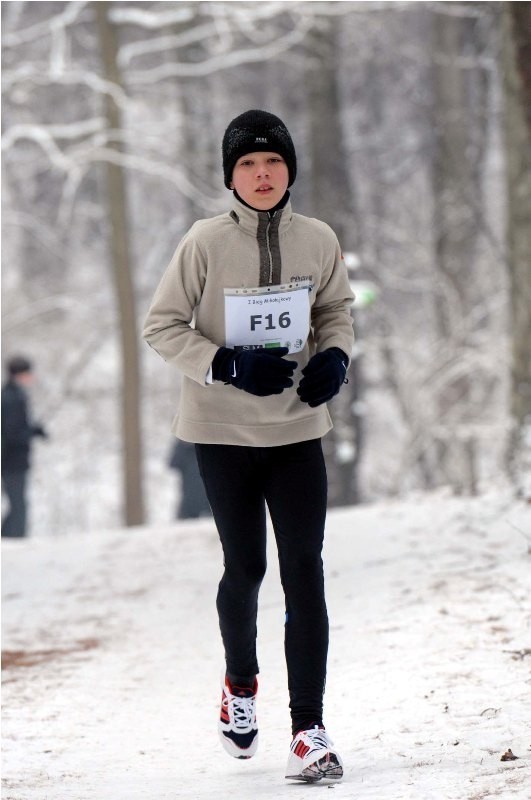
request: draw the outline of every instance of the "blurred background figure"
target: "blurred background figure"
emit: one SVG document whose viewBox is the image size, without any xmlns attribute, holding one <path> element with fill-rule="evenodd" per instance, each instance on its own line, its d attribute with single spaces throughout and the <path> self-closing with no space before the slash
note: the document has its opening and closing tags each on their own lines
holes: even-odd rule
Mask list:
<svg viewBox="0 0 531 800">
<path fill-rule="evenodd" d="M 194 444 L 177 439 L 173 448 L 169 463 L 169 467 L 179 472 L 181 477 L 181 493 L 177 509 L 177 519 L 189 519 L 212 514 L 206 495 L 197 462 Z"/>
<path fill-rule="evenodd" d="M 32 423 L 27 391 L 34 381 L 34 375 L 31 362 L 26 357 L 18 356 L 10 359 L 7 366 L 7 379 L 1 391 L 1 412 L 2 458 L 1 471 L 2 487 L 9 502 L 9 509 L 2 520 L 1 533 L 2 537 L 25 537 L 27 532 L 27 509 L 26 490 L 27 478 L 31 463 L 31 451 L 32 439 L 37 436 L 48 438 L 42 425 Z"/>
</svg>

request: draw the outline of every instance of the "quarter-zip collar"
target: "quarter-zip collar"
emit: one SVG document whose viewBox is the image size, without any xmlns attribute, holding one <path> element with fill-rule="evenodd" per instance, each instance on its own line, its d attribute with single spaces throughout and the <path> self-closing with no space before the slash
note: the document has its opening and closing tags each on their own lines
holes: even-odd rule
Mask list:
<svg viewBox="0 0 531 800">
<path fill-rule="evenodd" d="M 259 256 L 259 273 L 257 277 L 259 286 L 273 286 L 281 283 L 282 263 L 281 259 L 280 236 L 290 227 L 292 219 L 291 205 L 289 200 L 284 207 L 269 211 L 257 211 L 235 198 L 230 216 L 234 223 L 238 225 L 243 232 L 255 238 Z"/>
<path fill-rule="evenodd" d="M 280 244 L 280 237 L 290 227 L 292 220 L 291 205 L 289 199 L 284 207 L 269 211 L 257 211 L 235 198 L 230 216 L 234 223 L 245 233 L 255 238 L 259 256 L 259 273 L 257 277 L 259 286 L 269 286 L 281 284 L 282 266 Z"/>
<path fill-rule="evenodd" d="M 234 197 L 230 214 L 231 219 L 239 226 L 241 230 L 253 236 L 257 236 L 257 231 L 261 220 L 267 222 L 270 220 L 270 212 L 256 210 Z M 293 215 L 290 199 L 284 207 L 274 211 L 271 218 L 278 222 L 279 235 L 282 235 L 291 225 Z"/>
</svg>

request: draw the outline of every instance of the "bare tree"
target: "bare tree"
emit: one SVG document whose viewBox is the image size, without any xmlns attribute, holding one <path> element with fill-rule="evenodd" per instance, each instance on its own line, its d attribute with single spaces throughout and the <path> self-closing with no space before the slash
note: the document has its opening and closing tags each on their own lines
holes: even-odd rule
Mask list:
<svg viewBox="0 0 531 800">
<path fill-rule="evenodd" d="M 335 231 L 344 250 L 352 250 L 355 246 L 352 230 L 352 218 L 353 199 L 347 171 L 341 115 L 338 54 L 338 30 L 340 21 L 333 16 L 318 19 L 307 38 L 310 66 L 307 77 L 310 130 L 311 183 L 311 213 L 329 224 Z M 339 506 L 359 503 L 360 495 L 358 470 L 362 448 L 362 417 L 360 413 L 361 374 L 359 352 L 355 351 L 351 362 L 348 384 L 330 406 L 334 427 L 324 443 L 324 447 L 330 481 L 330 504 Z"/>
<path fill-rule="evenodd" d="M 531 211 L 531 2 L 512 3 L 504 3 L 503 20 L 503 45 L 502 49 L 505 105 L 505 131 L 508 205 L 507 232 L 508 263 L 510 280 L 512 361 L 511 368 L 511 404 L 512 426 L 508 455 L 509 472 L 517 485 L 526 455 L 526 444 L 531 426 Z"/>
<path fill-rule="evenodd" d="M 138 525 L 144 522 L 140 404 L 141 389 L 135 297 L 129 243 L 130 239 L 128 227 L 126 185 L 123 167 L 109 160 L 105 166 L 107 181 L 111 256 L 119 318 L 119 327 L 122 357 L 121 412 L 122 429 L 124 496 L 124 520 L 127 525 Z M 106 81 L 123 89 L 123 84 L 117 64 L 118 49 L 116 32 L 108 16 L 108 2 L 93 2 L 99 33 L 103 75 Z M 108 147 L 119 153 L 123 151 L 123 139 L 118 135 L 123 129 L 120 109 L 111 93 L 106 93 L 104 97 L 107 126 L 109 137 Z"/>
<path fill-rule="evenodd" d="M 437 293 L 434 304 L 434 313 L 446 378 L 439 386 L 436 405 L 434 466 L 435 482 L 449 482 L 456 492 L 476 493 L 477 475 L 475 460 L 476 445 L 469 427 L 475 413 L 472 397 L 472 382 L 482 380 L 480 369 L 473 367 L 475 349 L 471 342 L 470 318 L 478 301 L 476 285 L 482 272 L 478 264 L 478 228 L 475 211 L 476 206 L 481 206 L 481 178 L 486 147 L 486 126 L 480 122 L 486 106 L 488 74 L 473 51 L 482 45 L 478 18 L 475 13 L 458 15 L 448 13 L 444 6 L 434 8 L 433 74 L 434 78 L 433 108 L 435 149 L 433 167 L 434 195 L 434 237 Z M 464 51 L 471 62 L 465 66 L 462 61 Z"/>
</svg>

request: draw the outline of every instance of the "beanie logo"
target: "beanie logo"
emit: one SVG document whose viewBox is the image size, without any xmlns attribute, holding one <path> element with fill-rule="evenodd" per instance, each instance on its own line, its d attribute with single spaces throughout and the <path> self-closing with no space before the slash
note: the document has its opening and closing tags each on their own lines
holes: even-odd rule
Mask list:
<svg viewBox="0 0 531 800">
<path fill-rule="evenodd" d="M 257 143 L 262 144 L 266 144 L 268 143 L 268 139 L 265 137 L 256 137 L 255 140 L 255 144 Z"/>
</svg>

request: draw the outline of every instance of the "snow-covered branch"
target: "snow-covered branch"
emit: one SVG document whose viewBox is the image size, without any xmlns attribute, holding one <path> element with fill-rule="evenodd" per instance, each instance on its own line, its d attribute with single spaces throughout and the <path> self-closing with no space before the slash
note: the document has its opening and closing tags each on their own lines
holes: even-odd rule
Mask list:
<svg viewBox="0 0 531 800">
<path fill-rule="evenodd" d="M 178 187 L 180 192 L 190 199 L 201 204 L 210 211 L 216 213 L 220 211 L 220 196 L 206 194 L 198 189 L 189 179 L 186 173 L 183 169 L 134 154 L 118 152 L 116 149 L 102 147 L 93 149 L 84 157 L 80 156 L 78 164 L 88 163 L 107 162 L 116 164 L 128 169 L 139 171 L 152 177 L 157 177 L 174 184 Z"/>
<path fill-rule="evenodd" d="M 57 145 L 50 131 L 43 127 L 38 125 L 13 125 L 2 137 L 2 149 L 5 151 L 9 149 L 19 140 L 24 139 L 32 141 L 40 147 L 46 154 L 51 164 L 56 168 L 63 171 L 67 171 L 74 168 L 75 164 L 71 160 Z"/>
<path fill-rule="evenodd" d="M 43 37 L 56 34 L 58 31 L 63 30 L 77 22 L 89 4 L 88 0 L 71 0 L 71 2 L 65 3 L 65 10 L 53 17 L 43 20 L 43 21 L 16 31 L 4 31 L 2 37 L 2 42 L 4 47 L 18 47 L 39 40 Z"/>
<path fill-rule="evenodd" d="M 47 137 L 54 140 L 71 140 L 82 139 L 92 134 L 104 130 L 105 120 L 101 117 L 95 117 L 95 118 L 79 120 L 71 123 L 44 125 L 26 124 L 20 124 L 12 126 L 5 131 L 1 139 L 2 149 L 6 150 L 13 146 L 18 139 L 38 139 Z"/>
<path fill-rule="evenodd" d="M 169 78 L 202 77 L 213 74 L 248 63 L 261 62 L 275 58 L 303 41 L 311 25 L 311 21 L 303 19 L 296 28 L 268 43 L 260 47 L 245 47 L 225 53 L 216 54 L 201 61 L 184 63 L 180 62 L 166 63 L 154 68 L 136 71 L 131 70 L 128 75 L 128 83 L 132 86 L 137 86 L 157 83 Z"/>
<path fill-rule="evenodd" d="M 120 108 L 126 109 L 128 101 L 127 94 L 116 84 L 105 80 L 95 73 L 87 69 L 75 69 L 71 68 L 67 71 L 57 74 L 36 65 L 27 64 L 17 68 L 3 71 L 3 79 L 4 93 L 19 84 L 30 82 L 38 86 L 85 86 L 97 94 L 109 94 Z"/>
<path fill-rule="evenodd" d="M 287 10 L 285 3 L 264 3 L 252 3 L 252 8 L 242 9 L 240 3 L 229 4 L 219 3 L 212 3 L 212 18 L 204 22 L 200 21 L 188 28 L 172 35 L 154 36 L 124 45 L 120 48 L 118 62 L 122 69 L 129 66 L 133 59 L 153 53 L 158 53 L 170 50 L 174 56 L 178 50 L 195 44 L 208 45 L 212 50 L 227 53 L 232 45 L 233 35 L 239 30 L 256 44 L 264 44 L 264 32 L 256 26 L 267 20 L 273 20 L 280 14 L 285 16 L 287 11 L 294 20 L 307 19 L 308 15 L 299 16 L 295 13 L 298 3 L 291 4 Z M 112 13 L 113 20 L 119 20 L 123 12 L 118 10 Z M 153 27 L 164 30 L 171 26 L 166 24 L 155 25 L 153 20 Z M 187 17 L 182 21 L 187 21 L 195 17 Z M 276 35 L 274 29 L 271 34 Z"/>
</svg>

